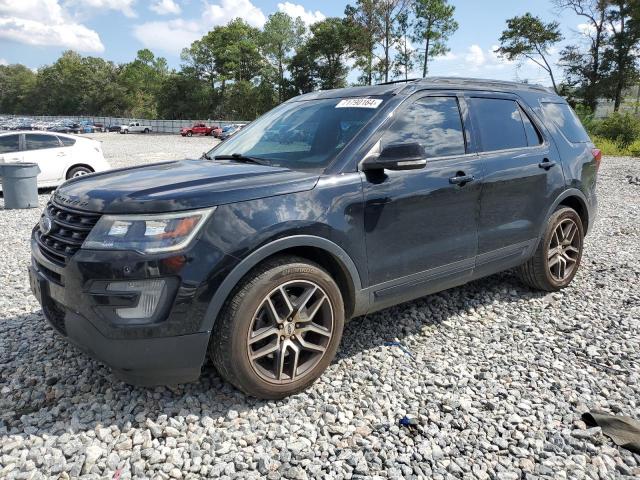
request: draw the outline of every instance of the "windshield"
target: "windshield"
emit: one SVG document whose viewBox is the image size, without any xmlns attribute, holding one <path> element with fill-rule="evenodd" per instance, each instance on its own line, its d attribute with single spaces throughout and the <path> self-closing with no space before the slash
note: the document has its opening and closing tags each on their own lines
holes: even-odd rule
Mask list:
<svg viewBox="0 0 640 480">
<path fill-rule="evenodd" d="M 247 126 L 235 135 L 217 146 L 208 153 L 208 157 L 237 154 L 258 159 L 268 165 L 297 169 L 324 169 L 380 108 L 383 102 L 383 98 L 353 98 L 347 99 L 333 98 L 286 103 L 272 110 Z"/>
</svg>

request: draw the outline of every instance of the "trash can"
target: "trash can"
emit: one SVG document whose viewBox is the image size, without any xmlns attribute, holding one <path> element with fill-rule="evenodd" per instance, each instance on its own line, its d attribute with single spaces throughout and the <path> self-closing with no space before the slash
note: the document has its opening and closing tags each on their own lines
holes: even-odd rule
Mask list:
<svg viewBox="0 0 640 480">
<path fill-rule="evenodd" d="M 0 175 L 2 182 L 2 190 L 6 209 L 27 208 L 31 208 L 38 207 L 37 175 L 41 172 L 36 163 L 0 163 Z"/>
</svg>

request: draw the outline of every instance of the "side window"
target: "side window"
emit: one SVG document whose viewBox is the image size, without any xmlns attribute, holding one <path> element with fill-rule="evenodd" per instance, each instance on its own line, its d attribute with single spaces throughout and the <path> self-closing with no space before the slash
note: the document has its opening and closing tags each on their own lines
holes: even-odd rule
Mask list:
<svg viewBox="0 0 640 480">
<path fill-rule="evenodd" d="M 542 109 L 545 117 L 557 125 L 567 139 L 573 143 L 582 143 L 590 141 L 589 136 L 585 130 L 577 116 L 568 104 L 560 103 L 542 103 Z"/>
<path fill-rule="evenodd" d="M 529 146 L 536 146 L 542 144 L 542 138 L 540 134 L 535 126 L 527 114 L 520 107 L 520 112 L 524 125 L 525 133 L 527 140 Z"/>
<path fill-rule="evenodd" d="M 421 144 L 425 150 L 427 158 L 466 154 L 463 127 L 457 99 L 453 97 L 425 97 L 417 100 L 405 110 L 384 135 L 382 142 L 383 146 L 391 144 L 411 143 L 416 142 Z"/>
<path fill-rule="evenodd" d="M 15 134 L 15 135 L 0 136 L 0 154 L 18 152 L 19 150 L 19 135 Z"/>
<path fill-rule="evenodd" d="M 60 144 L 57 137 L 53 135 L 37 134 L 25 134 L 26 142 L 26 150 L 39 150 L 44 149 L 59 148 Z"/>
<path fill-rule="evenodd" d="M 68 147 L 73 146 L 76 142 L 76 140 L 72 138 L 64 137 L 58 137 L 59 141 L 61 142 L 64 147 Z"/>
<path fill-rule="evenodd" d="M 527 147 L 528 143 L 522 118 L 518 104 L 514 100 L 486 98 L 471 98 L 470 103 L 476 117 L 482 151 L 491 151 L 507 149 Z"/>
</svg>

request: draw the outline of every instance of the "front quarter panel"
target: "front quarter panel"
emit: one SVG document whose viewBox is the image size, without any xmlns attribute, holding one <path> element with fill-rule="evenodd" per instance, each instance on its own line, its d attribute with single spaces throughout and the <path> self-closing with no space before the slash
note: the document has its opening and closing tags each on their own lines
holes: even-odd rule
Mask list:
<svg viewBox="0 0 640 480">
<path fill-rule="evenodd" d="M 362 231 L 362 201 L 361 180 L 357 173 L 322 177 L 314 189 L 309 191 L 254 200 L 219 206 L 208 224 L 204 233 L 207 242 L 214 245 L 228 256 L 235 259 L 239 264 L 257 250 L 279 240 L 289 237 L 316 237 L 337 246 L 337 250 L 343 251 L 355 268 L 359 283 L 366 286 L 367 274 L 364 238 Z M 209 330 L 212 326 L 217 311 L 209 311 L 204 321 L 203 329 Z M 287 248 L 294 245 L 286 244 Z"/>
</svg>

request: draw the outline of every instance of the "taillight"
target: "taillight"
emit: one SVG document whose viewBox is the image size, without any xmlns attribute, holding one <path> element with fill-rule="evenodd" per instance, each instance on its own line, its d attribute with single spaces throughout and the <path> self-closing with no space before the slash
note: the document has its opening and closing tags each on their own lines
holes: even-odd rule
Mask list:
<svg viewBox="0 0 640 480">
<path fill-rule="evenodd" d="M 597 148 L 593 148 L 592 150 L 592 154 L 595 160 L 596 164 L 596 169 L 599 169 L 602 157 L 602 153 L 600 149 Z"/>
</svg>

